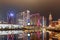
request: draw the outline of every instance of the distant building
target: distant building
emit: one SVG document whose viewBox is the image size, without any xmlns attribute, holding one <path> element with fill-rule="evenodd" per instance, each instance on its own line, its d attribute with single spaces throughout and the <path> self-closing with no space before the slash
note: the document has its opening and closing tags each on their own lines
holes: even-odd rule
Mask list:
<svg viewBox="0 0 60 40">
<path fill-rule="evenodd" d="M 38 20 L 40 20 L 41 16 L 40 17 L 39 13 L 35 13 L 37 14 L 31 14 L 30 17 L 31 21 L 31 25 L 37 25 Z"/>
<path fill-rule="evenodd" d="M 17 12 L 16 19 L 16 24 L 23 25 L 23 17 L 20 12 L 18 14 Z"/>
<path fill-rule="evenodd" d="M 8 24 L 15 24 L 15 15 L 14 14 L 10 14 L 7 16 L 7 20 Z"/>
<path fill-rule="evenodd" d="M 22 19 L 18 19 L 18 23 L 19 25 L 23 25 L 23 20 Z"/>
<path fill-rule="evenodd" d="M 28 10 L 26 11 L 20 12 L 18 13 L 16 18 L 17 22 L 17 24 L 24 25 L 22 26 L 27 26 L 28 24 L 29 19 L 30 21 L 30 11 Z"/>
<path fill-rule="evenodd" d="M 53 19 L 51 12 L 49 15 L 49 26 L 52 22 L 52 18 Z"/>
<path fill-rule="evenodd" d="M 60 26 L 60 19 L 56 20 L 58 21 L 51 21 L 51 24 L 50 22 L 49 27 L 56 27 L 57 25 Z"/>
<path fill-rule="evenodd" d="M 52 14 L 50 12 L 49 17 L 49 21 L 52 21 L 53 17 L 52 19 Z"/>
</svg>

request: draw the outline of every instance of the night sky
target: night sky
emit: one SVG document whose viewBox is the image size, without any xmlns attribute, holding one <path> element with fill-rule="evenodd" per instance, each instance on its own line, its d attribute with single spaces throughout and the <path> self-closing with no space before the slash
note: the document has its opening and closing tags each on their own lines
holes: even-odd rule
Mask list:
<svg viewBox="0 0 60 40">
<path fill-rule="evenodd" d="M 58 20 L 56 19 L 60 18 L 60 0 L 0 0 L 0 20 L 4 19 L 5 21 L 7 16 L 7 15 L 9 11 L 14 11 L 15 14 L 23 11 L 27 10 L 27 9 L 31 11 L 31 15 L 33 13 L 40 13 L 41 16 L 45 16 L 47 19 L 50 13 L 50 11 L 53 16 L 53 20 Z"/>
</svg>

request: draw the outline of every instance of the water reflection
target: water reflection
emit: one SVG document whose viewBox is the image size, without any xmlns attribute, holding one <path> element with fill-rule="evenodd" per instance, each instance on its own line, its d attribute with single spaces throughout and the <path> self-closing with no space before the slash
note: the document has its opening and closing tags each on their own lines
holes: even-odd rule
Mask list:
<svg viewBox="0 0 60 40">
<path fill-rule="evenodd" d="M 21 31 L 14 30 L 16 31 L 0 31 L 0 40 L 29 40 L 27 39 L 32 40 L 41 40 L 42 38 L 42 33 L 40 32 L 30 32 L 30 33 L 20 30 Z"/>
</svg>

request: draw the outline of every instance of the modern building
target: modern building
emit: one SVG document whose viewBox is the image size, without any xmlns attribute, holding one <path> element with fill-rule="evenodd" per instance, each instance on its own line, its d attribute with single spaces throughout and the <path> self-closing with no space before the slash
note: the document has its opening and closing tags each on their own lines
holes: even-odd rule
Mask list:
<svg viewBox="0 0 60 40">
<path fill-rule="evenodd" d="M 15 15 L 13 11 L 9 11 L 11 12 L 8 12 L 7 16 L 7 20 L 8 24 L 15 24 Z"/>
<path fill-rule="evenodd" d="M 53 19 L 51 12 L 49 15 L 49 24 L 53 23 L 52 22 L 52 18 Z"/>
<path fill-rule="evenodd" d="M 37 14 L 31 14 L 30 17 L 31 21 L 31 25 L 37 25 L 38 20 L 39 20 L 39 22 L 41 17 L 39 13 L 35 13 Z"/>
<path fill-rule="evenodd" d="M 30 11 L 28 10 L 25 11 L 17 13 L 17 18 L 16 16 L 17 22 L 17 24 L 21 25 L 26 26 L 28 25 L 28 21 L 30 21 Z"/>
</svg>

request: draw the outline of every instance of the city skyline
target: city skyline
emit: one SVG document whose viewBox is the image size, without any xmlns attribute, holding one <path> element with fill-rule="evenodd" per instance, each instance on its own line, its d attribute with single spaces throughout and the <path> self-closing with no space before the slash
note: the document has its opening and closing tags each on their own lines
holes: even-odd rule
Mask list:
<svg viewBox="0 0 60 40">
<path fill-rule="evenodd" d="M 0 19 L 6 19 L 7 14 L 9 10 L 11 10 L 15 12 L 16 13 L 17 13 L 27 10 L 27 9 L 31 11 L 31 15 L 33 13 L 40 13 L 41 16 L 45 16 L 47 19 L 50 13 L 51 13 L 54 21 L 55 20 L 56 20 L 60 18 L 60 3 L 59 5 L 60 1 L 59 0 L 55 1 L 57 0 L 48 0 L 50 1 L 46 0 L 45 1 L 41 0 L 32 0 L 34 1 L 30 0 L 29 1 L 25 0 L 27 1 L 21 0 L 23 1 L 19 0 L 15 1 L 16 0 L 7 0 L 3 1 L 5 0 L 2 1 L 0 0 Z"/>
</svg>

